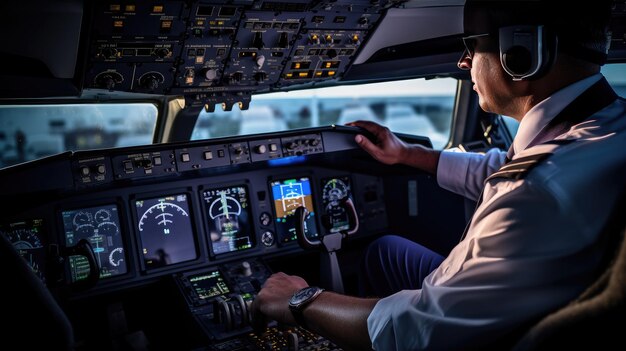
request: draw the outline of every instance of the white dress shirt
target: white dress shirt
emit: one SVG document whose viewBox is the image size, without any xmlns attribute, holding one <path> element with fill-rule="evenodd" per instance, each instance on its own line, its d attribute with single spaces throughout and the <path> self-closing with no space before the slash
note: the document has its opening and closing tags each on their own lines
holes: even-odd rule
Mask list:
<svg viewBox="0 0 626 351">
<path fill-rule="evenodd" d="M 484 187 L 484 180 L 503 165 L 505 161 L 506 153 L 497 149 L 491 149 L 486 154 L 455 152 L 442 152 L 437 169 L 437 178 L 439 186 L 475 201 Z M 584 91 L 602 78 L 602 74 L 596 74 L 579 81 L 555 93 L 532 108 L 522 119 L 513 143 L 515 153 L 523 151 L 549 122 L 553 118 Z"/>
<path fill-rule="evenodd" d="M 594 279 L 602 248 L 593 245 L 623 187 L 626 174 L 626 101 L 618 100 L 556 138 L 578 140 L 566 145 L 539 145 L 525 148 L 549 120 L 602 76 L 596 75 L 561 90 L 532 109 L 523 119 L 516 137 L 516 158 L 547 152 L 554 154 L 521 180 L 495 179 L 483 183 L 504 161 L 504 152 L 491 151 L 484 155 L 478 154 L 445 152 L 441 155 L 437 178 L 442 187 L 476 200 L 484 185 L 483 200 L 474 215 L 465 239 L 455 247 L 441 265 L 424 280 L 422 289 L 402 291 L 379 301 L 368 318 L 368 328 L 373 347 L 377 350 L 466 349 L 480 348 L 522 324 L 546 314 L 573 299 Z"/>
</svg>

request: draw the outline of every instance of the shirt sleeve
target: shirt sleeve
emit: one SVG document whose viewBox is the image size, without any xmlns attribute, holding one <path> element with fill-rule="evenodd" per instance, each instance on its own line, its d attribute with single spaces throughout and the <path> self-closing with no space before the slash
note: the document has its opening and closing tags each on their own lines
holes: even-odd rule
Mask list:
<svg viewBox="0 0 626 351">
<path fill-rule="evenodd" d="M 437 181 L 440 186 L 448 190 L 475 201 L 477 200 L 484 185 L 485 179 L 503 165 L 506 157 L 506 153 L 494 148 L 484 154 L 471 152 L 464 152 L 444 151 L 441 153 L 437 169 Z"/>
<path fill-rule="evenodd" d="M 595 264 L 602 251 L 589 244 L 596 240 L 582 229 L 575 217 L 580 217 L 579 207 L 565 205 L 544 189 L 536 189 L 521 181 L 503 183 L 508 189 L 500 189 L 503 194 L 490 198 L 480 206 L 465 240 L 458 244 L 440 266 L 424 280 L 422 290 L 406 290 L 380 300 L 371 313 L 367 322 L 373 348 L 377 350 L 406 350 L 473 349 L 487 346 L 520 325 L 546 314 L 573 299 L 594 279 Z"/>
</svg>

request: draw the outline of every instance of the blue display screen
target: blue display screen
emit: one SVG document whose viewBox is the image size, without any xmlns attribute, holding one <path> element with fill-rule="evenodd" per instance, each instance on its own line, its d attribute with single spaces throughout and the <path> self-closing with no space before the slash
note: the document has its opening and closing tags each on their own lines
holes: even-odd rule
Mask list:
<svg viewBox="0 0 626 351">
<path fill-rule="evenodd" d="M 270 184 L 272 192 L 276 222 L 277 235 L 279 242 L 284 243 L 296 240 L 296 234 L 295 229 L 296 221 L 294 215 L 296 209 L 301 206 L 306 208 L 309 212 L 305 220 L 304 227 L 305 235 L 310 238 L 318 238 L 318 231 L 315 219 L 315 208 L 313 200 L 309 177 L 302 177 L 288 179 L 272 181 Z"/>
</svg>

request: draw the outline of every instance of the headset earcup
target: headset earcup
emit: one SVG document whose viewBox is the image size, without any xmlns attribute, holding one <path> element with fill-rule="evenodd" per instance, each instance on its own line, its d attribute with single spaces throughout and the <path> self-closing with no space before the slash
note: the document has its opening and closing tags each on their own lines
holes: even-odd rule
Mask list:
<svg viewBox="0 0 626 351">
<path fill-rule="evenodd" d="M 556 56 L 557 42 L 556 35 L 542 25 L 517 25 L 513 26 L 501 27 L 499 30 L 499 43 L 500 59 L 503 69 L 515 80 L 528 80 L 537 79 L 543 76 L 550 68 L 553 64 Z"/>
<path fill-rule="evenodd" d="M 532 54 L 526 47 L 515 45 L 505 51 L 502 55 L 502 62 L 506 69 L 511 72 L 517 75 L 523 75 L 531 70 L 532 62 Z"/>
</svg>

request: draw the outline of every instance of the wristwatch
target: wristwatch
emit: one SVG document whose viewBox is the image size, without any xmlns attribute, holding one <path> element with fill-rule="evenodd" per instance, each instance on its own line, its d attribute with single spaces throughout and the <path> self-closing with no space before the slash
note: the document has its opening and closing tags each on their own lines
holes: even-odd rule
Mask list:
<svg viewBox="0 0 626 351">
<path fill-rule="evenodd" d="M 313 286 L 309 286 L 304 288 L 293 294 L 289 302 L 289 307 L 291 311 L 294 318 L 299 325 L 306 328 L 306 324 L 303 317 L 303 312 L 304 308 L 319 296 L 325 289 Z"/>
</svg>

